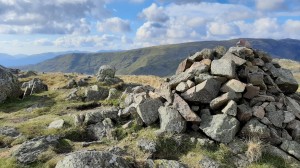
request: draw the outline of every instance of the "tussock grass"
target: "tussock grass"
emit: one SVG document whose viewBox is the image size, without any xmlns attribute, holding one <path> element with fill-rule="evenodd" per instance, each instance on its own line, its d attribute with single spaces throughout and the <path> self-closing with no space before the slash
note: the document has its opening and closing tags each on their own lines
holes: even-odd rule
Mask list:
<svg viewBox="0 0 300 168">
<path fill-rule="evenodd" d="M 125 75 L 121 76 L 117 76 L 120 78 L 126 83 L 140 84 L 143 85 L 149 85 L 155 88 L 159 88 L 162 83 L 164 82 L 163 79 L 157 76 L 147 75 Z"/>
<path fill-rule="evenodd" d="M 263 147 L 262 142 L 258 139 L 252 139 L 250 140 L 249 140 L 247 144 L 248 148 L 247 147 L 246 155 L 248 159 L 248 160 L 250 163 L 259 161 L 261 159 L 262 155 Z"/>
</svg>

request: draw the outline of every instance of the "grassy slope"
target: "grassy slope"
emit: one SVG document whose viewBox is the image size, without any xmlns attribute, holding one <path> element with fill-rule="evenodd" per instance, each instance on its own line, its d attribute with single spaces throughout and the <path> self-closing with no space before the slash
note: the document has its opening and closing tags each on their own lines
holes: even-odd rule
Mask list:
<svg viewBox="0 0 300 168">
<path fill-rule="evenodd" d="M 195 42 L 160 46 L 137 49 L 119 52 L 88 54 L 71 54 L 60 56 L 50 60 L 34 65 L 23 67 L 23 69 L 30 69 L 42 72 L 59 72 L 57 71 L 66 72 L 78 72 L 92 74 L 96 72 L 101 65 L 109 64 L 117 68 L 117 73 L 125 75 L 130 74 L 141 75 L 145 75 L 168 76 L 173 74 L 181 61 L 191 54 L 204 48 L 213 48 L 218 45 L 222 45 L 226 47 L 234 46 L 237 40 L 230 40 L 226 41 L 213 41 Z M 281 57 L 290 59 L 299 60 L 300 50 L 300 40 L 282 40 L 258 39 L 249 39 L 254 48 L 263 50 L 271 54 L 276 57 Z"/>
</svg>

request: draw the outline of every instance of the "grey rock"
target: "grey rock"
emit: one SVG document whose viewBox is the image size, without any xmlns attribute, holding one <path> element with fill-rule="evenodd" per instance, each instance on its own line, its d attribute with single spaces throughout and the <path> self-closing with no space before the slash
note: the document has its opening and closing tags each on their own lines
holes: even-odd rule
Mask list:
<svg viewBox="0 0 300 168">
<path fill-rule="evenodd" d="M 186 122 L 182 117 L 178 111 L 170 107 L 166 107 L 162 106 L 157 110 L 159 111 L 160 125 L 160 130 L 164 132 L 175 133 L 181 133 L 185 131 L 186 127 Z"/>
<path fill-rule="evenodd" d="M 186 121 L 196 122 L 200 122 L 201 120 L 199 116 L 193 112 L 189 106 L 185 101 L 185 100 L 181 98 L 178 94 L 174 94 L 174 100 L 173 105 L 174 109 L 178 110 L 178 111 L 181 115 Z"/>
<path fill-rule="evenodd" d="M 83 114 L 76 114 L 73 116 L 74 120 L 74 124 L 75 126 L 79 126 L 83 125 L 85 119 L 85 115 Z"/>
<path fill-rule="evenodd" d="M 240 46 L 240 47 L 238 46 L 236 47 L 230 47 L 228 51 L 229 52 L 235 55 L 236 55 L 241 58 L 246 59 L 244 58 L 250 59 L 248 58 L 253 58 L 254 56 L 253 50 L 246 47 Z"/>
<path fill-rule="evenodd" d="M 274 78 L 277 78 L 279 75 L 279 69 L 276 68 L 273 64 L 274 63 L 266 63 L 265 66 L 269 71 Z"/>
<path fill-rule="evenodd" d="M 120 157 L 109 152 L 97 151 L 78 151 L 68 155 L 62 160 L 58 162 L 55 168 L 114 168 L 118 167 L 123 168 L 132 168 L 133 166 L 129 164 L 126 160 Z"/>
<path fill-rule="evenodd" d="M 214 110 L 218 109 L 223 106 L 227 103 L 228 103 L 229 100 L 238 100 L 243 96 L 240 93 L 230 92 L 226 93 L 224 93 L 224 94 L 214 99 L 210 102 L 210 108 Z"/>
<path fill-rule="evenodd" d="M 211 73 L 214 75 L 224 76 L 231 79 L 234 78 L 235 78 L 236 74 L 235 71 L 236 67 L 234 62 L 230 60 L 222 59 L 218 60 L 213 60 L 211 64 Z"/>
<path fill-rule="evenodd" d="M 246 125 L 242 128 L 241 133 L 240 131 L 241 136 L 248 138 L 257 138 L 267 140 L 271 137 L 271 133 L 269 128 L 265 125 L 261 123 L 256 119 L 251 119 L 250 121 L 246 123 Z"/>
<path fill-rule="evenodd" d="M 187 69 L 190 68 L 193 63 L 194 62 L 189 59 L 186 59 L 182 61 L 178 66 L 177 70 L 176 71 L 176 75 L 177 75 L 183 72 Z"/>
<path fill-rule="evenodd" d="M 192 74 L 187 72 L 183 72 L 179 74 L 171 77 L 169 82 L 168 83 L 171 89 L 177 88 L 175 87 L 181 82 L 186 82 L 186 81 L 191 79 L 195 76 Z"/>
<path fill-rule="evenodd" d="M 4 126 L 6 127 L 0 127 L 0 135 L 8 136 L 12 137 L 16 137 L 20 135 L 20 134 L 19 130 L 18 132 L 16 128 L 12 127 Z"/>
<path fill-rule="evenodd" d="M 256 66 L 261 66 L 261 67 L 265 65 L 265 63 L 262 59 L 258 58 L 255 58 L 252 62 L 253 65 Z"/>
<path fill-rule="evenodd" d="M 271 121 L 274 126 L 281 128 L 283 127 L 284 116 L 283 111 L 279 110 L 278 111 L 268 112 L 267 111 L 266 117 Z"/>
<path fill-rule="evenodd" d="M 246 93 L 242 96 L 247 99 L 251 99 L 259 95 L 260 88 L 252 85 L 247 85 L 246 88 Z"/>
<path fill-rule="evenodd" d="M 88 125 L 87 130 L 87 134 L 91 140 L 97 141 L 98 140 L 102 140 L 102 138 L 107 137 L 108 139 L 112 139 L 112 133 L 114 125 L 111 119 L 107 118 L 100 122 L 99 122 L 95 124 Z"/>
<path fill-rule="evenodd" d="M 227 105 L 222 109 L 222 113 L 233 116 L 236 116 L 237 114 L 237 105 L 235 101 L 231 100 L 227 103 Z"/>
<path fill-rule="evenodd" d="M 264 82 L 264 74 L 260 72 L 256 72 L 254 73 L 250 73 L 248 76 L 248 82 L 256 86 L 258 86 L 262 89 L 260 90 L 266 90 L 267 88 L 265 83 Z"/>
<path fill-rule="evenodd" d="M 297 158 L 299 161 L 300 159 L 300 144 L 294 141 L 291 141 L 285 140 L 280 146 L 281 149 Z"/>
<path fill-rule="evenodd" d="M 279 75 L 275 82 L 281 90 L 283 93 L 287 94 L 291 94 L 296 92 L 299 86 L 298 83 L 294 77 L 291 71 L 286 69 L 278 69 L 279 73 Z"/>
<path fill-rule="evenodd" d="M 81 87 L 89 85 L 88 84 L 88 83 L 85 78 L 82 78 L 77 81 L 77 86 Z"/>
<path fill-rule="evenodd" d="M 225 114 L 219 114 L 211 116 L 206 115 L 202 115 L 202 121 L 200 124 L 200 128 L 206 135 L 219 142 L 226 143 L 228 143 L 232 141 L 239 129 L 240 124 L 238 120 L 233 117 L 229 116 Z"/>
<path fill-rule="evenodd" d="M 264 107 L 260 106 L 255 106 L 251 109 L 253 110 L 253 115 L 258 118 L 263 119 L 265 115 L 265 112 Z"/>
<path fill-rule="evenodd" d="M 300 119 L 300 104 L 299 104 L 293 99 L 289 97 L 286 97 L 285 102 L 286 100 L 287 109 L 291 112 L 299 119 Z"/>
<path fill-rule="evenodd" d="M 220 168 L 221 166 L 218 162 L 206 156 L 204 156 L 199 162 L 200 167 L 203 168 Z"/>
<path fill-rule="evenodd" d="M 226 77 L 217 76 L 213 76 L 207 73 L 201 73 L 203 74 L 199 74 L 198 76 L 195 76 L 195 83 L 198 84 L 204 82 L 206 80 L 210 79 L 214 79 L 218 81 L 223 84 L 224 83 L 228 80 L 227 79 Z"/>
<path fill-rule="evenodd" d="M 75 79 L 72 79 L 68 81 L 66 85 L 67 86 L 62 87 L 66 89 L 70 89 L 76 87 L 77 87 L 77 83 L 76 83 Z"/>
<path fill-rule="evenodd" d="M 215 56 L 215 57 L 219 59 L 226 53 L 227 49 L 223 46 L 217 46 L 214 48 Z"/>
<path fill-rule="evenodd" d="M 236 92 L 240 93 L 244 92 L 245 88 L 246 88 L 246 84 L 243 83 L 235 79 L 231 79 L 222 86 L 221 89 L 222 92 Z"/>
<path fill-rule="evenodd" d="M 92 86 L 86 89 L 85 93 L 86 101 L 94 101 L 103 100 L 107 98 L 109 93 L 109 91 L 105 88 L 100 87 L 96 85 L 95 85 L 93 86 Z"/>
<path fill-rule="evenodd" d="M 235 155 L 231 157 L 231 159 L 234 165 L 238 168 L 245 168 L 249 167 L 250 163 L 248 160 L 248 159 L 245 154 L 237 154 L 239 155 Z"/>
<path fill-rule="evenodd" d="M 250 120 L 253 114 L 252 108 L 245 104 L 240 104 L 242 105 L 238 105 L 238 110 L 237 117 L 239 121 L 241 121 L 245 122 Z"/>
<path fill-rule="evenodd" d="M 176 91 L 180 92 L 184 92 L 189 89 L 189 88 L 186 82 L 182 82 L 178 84 L 176 88 Z"/>
<path fill-rule="evenodd" d="M 56 136 L 44 136 L 42 137 L 38 137 L 25 142 L 14 151 L 12 155 L 21 163 L 26 164 L 32 163 L 38 160 L 38 157 L 41 153 L 46 151 L 47 149 L 51 147 L 55 147 L 58 143 L 58 139 L 60 139 Z"/>
<path fill-rule="evenodd" d="M 132 114 L 138 113 L 137 112 L 137 111 L 135 107 L 133 106 L 129 106 L 129 107 L 124 108 L 126 109 L 120 109 L 118 115 L 120 117 L 124 118 L 128 117 Z"/>
<path fill-rule="evenodd" d="M 27 83 L 27 86 L 25 90 L 27 91 L 24 92 L 24 96 L 26 96 L 31 95 L 35 93 L 39 93 L 44 91 L 48 91 L 48 86 L 41 81 L 43 80 L 36 78 L 33 79 Z"/>
<path fill-rule="evenodd" d="M 168 101 L 166 102 L 172 103 L 173 101 L 173 94 L 170 86 L 166 84 L 163 84 L 159 90 L 158 89 L 158 94 L 166 100 Z"/>
<path fill-rule="evenodd" d="M 246 63 L 246 60 L 239 57 L 229 52 L 228 52 L 220 59 L 225 59 L 233 61 L 237 66 L 240 66 Z"/>
<path fill-rule="evenodd" d="M 105 78 L 114 78 L 115 76 L 116 69 L 109 65 L 104 65 L 100 67 L 98 71 L 96 77 L 97 75 L 97 80 L 101 82 L 103 82 L 107 79 Z"/>
<path fill-rule="evenodd" d="M 77 100 L 78 101 L 82 99 L 77 95 L 78 90 L 79 89 L 75 88 L 73 89 L 67 94 L 66 99 L 68 101 Z"/>
<path fill-rule="evenodd" d="M 209 71 L 210 65 L 211 64 L 208 64 L 202 63 L 203 59 L 201 62 L 194 62 L 191 67 L 187 70 L 187 72 L 195 75 L 196 76 L 202 73 L 205 73 Z"/>
<path fill-rule="evenodd" d="M 59 129 L 63 127 L 64 125 L 64 120 L 62 119 L 58 119 L 60 120 L 56 120 L 50 123 L 48 127 L 49 129 L 56 128 L 54 129 Z"/>
<path fill-rule="evenodd" d="M 193 102 L 208 103 L 217 96 L 220 88 L 221 83 L 218 81 L 214 79 L 209 79 L 189 89 L 185 92 L 181 94 L 181 95 L 185 100 Z"/>
<path fill-rule="evenodd" d="M 287 162 L 291 164 L 291 166 L 295 168 L 300 167 L 300 162 L 293 157 L 282 150 L 274 146 L 270 145 L 266 145 L 264 148 L 264 150 L 265 152 L 270 154 L 274 156 L 276 156 L 282 158 Z"/>
<path fill-rule="evenodd" d="M 111 88 L 110 90 L 109 88 L 109 93 L 107 99 L 108 100 L 114 99 L 118 99 L 120 96 L 120 94 L 117 89 L 113 88 Z"/>
<path fill-rule="evenodd" d="M 295 115 L 291 112 L 287 111 L 284 111 L 284 119 L 283 123 L 288 123 L 294 120 L 295 119 Z"/>
<path fill-rule="evenodd" d="M 145 138 L 138 140 L 137 145 L 140 149 L 146 152 L 153 153 L 157 151 L 157 145 L 153 140 L 143 139 Z"/>
<path fill-rule="evenodd" d="M 146 125 L 149 125 L 155 122 L 159 117 L 158 110 L 160 106 L 163 106 L 163 103 L 158 99 L 149 99 L 147 100 L 146 100 L 142 103 L 137 106 L 137 112 L 143 121 Z"/>
<path fill-rule="evenodd" d="M 95 124 L 99 122 L 102 122 L 105 118 L 109 118 L 115 120 L 119 119 L 118 118 L 118 113 L 119 109 L 115 107 L 99 107 L 101 108 L 92 109 L 94 110 L 89 110 L 85 113 L 84 122 L 85 123 L 88 125 L 91 124 Z"/>
<path fill-rule="evenodd" d="M 213 50 L 211 49 L 206 48 L 200 51 L 201 52 L 196 52 L 195 54 L 188 58 L 191 60 L 194 61 L 201 61 L 203 59 L 213 59 L 214 55 L 213 54 Z"/>
</svg>

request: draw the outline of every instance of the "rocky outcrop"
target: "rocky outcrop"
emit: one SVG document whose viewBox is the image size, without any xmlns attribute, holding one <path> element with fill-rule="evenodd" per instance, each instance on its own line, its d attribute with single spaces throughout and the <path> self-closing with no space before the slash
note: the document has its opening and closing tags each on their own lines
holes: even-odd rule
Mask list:
<svg viewBox="0 0 300 168">
<path fill-rule="evenodd" d="M 25 83 L 23 83 L 22 87 L 25 87 L 24 97 L 30 95 L 37 93 L 40 93 L 44 91 L 48 91 L 48 86 L 41 81 L 43 80 L 36 78 L 35 78 L 30 81 Z"/>
<path fill-rule="evenodd" d="M 98 81 L 101 82 L 102 82 L 108 85 L 116 84 L 121 82 L 123 81 L 115 76 L 116 70 L 116 69 L 109 65 L 104 65 L 100 67 L 96 75 Z"/>
<path fill-rule="evenodd" d="M 126 168 L 130 168 L 134 167 L 132 166 L 124 159 L 123 158 L 113 154 L 109 152 L 97 151 L 78 151 L 80 152 L 75 152 L 70 154 L 67 156 L 62 160 L 58 162 L 55 168 L 88 168 L 86 167 L 95 168 L 114 168 L 119 167 Z"/>
<path fill-rule="evenodd" d="M 20 87 L 19 82 L 16 76 L 15 76 L 6 68 L 0 65 L 0 103 L 1 103 L 8 98 L 17 98 L 22 95 L 22 92 Z"/>
<path fill-rule="evenodd" d="M 90 87 L 88 87 L 85 91 L 85 95 L 86 99 L 84 100 L 89 101 L 94 101 L 103 100 L 107 98 L 109 94 L 109 90 L 105 88 L 99 87 L 98 85 L 94 85 Z"/>
</svg>

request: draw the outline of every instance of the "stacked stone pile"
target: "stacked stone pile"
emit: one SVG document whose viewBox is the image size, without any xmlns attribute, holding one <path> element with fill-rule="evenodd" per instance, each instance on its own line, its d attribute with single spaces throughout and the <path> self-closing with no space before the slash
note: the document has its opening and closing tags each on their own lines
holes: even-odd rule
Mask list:
<svg viewBox="0 0 300 168">
<path fill-rule="evenodd" d="M 215 141 L 227 144 L 231 142 L 235 137 L 244 138 L 258 138 L 279 147 L 294 157 L 300 160 L 300 104 L 299 93 L 295 93 L 299 85 L 289 70 L 281 68 L 279 64 L 272 62 L 272 58 L 266 53 L 251 48 L 249 44 L 247 47 L 241 46 L 232 47 L 227 50 L 223 47 L 217 47 L 214 49 L 205 49 L 187 58 L 180 63 L 175 75 L 166 80 L 166 83 L 162 85 L 160 89 L 155 91 L 143 88 L 136 89 L 126 97 L 125 102 L 126 108 L 119 112 L 120 117 L 129 115 L 127 114 L 137 113 L 141 121 L 146 125 L 150 125 L 154 123 L 159 119 L 160 123 L 160 130 L 157 131 L 158 134 L 166 132 L 177 133 L 181 133 L 186 131 L 186 129 L 202 132 L 207 136 Z"/>
</svg>

